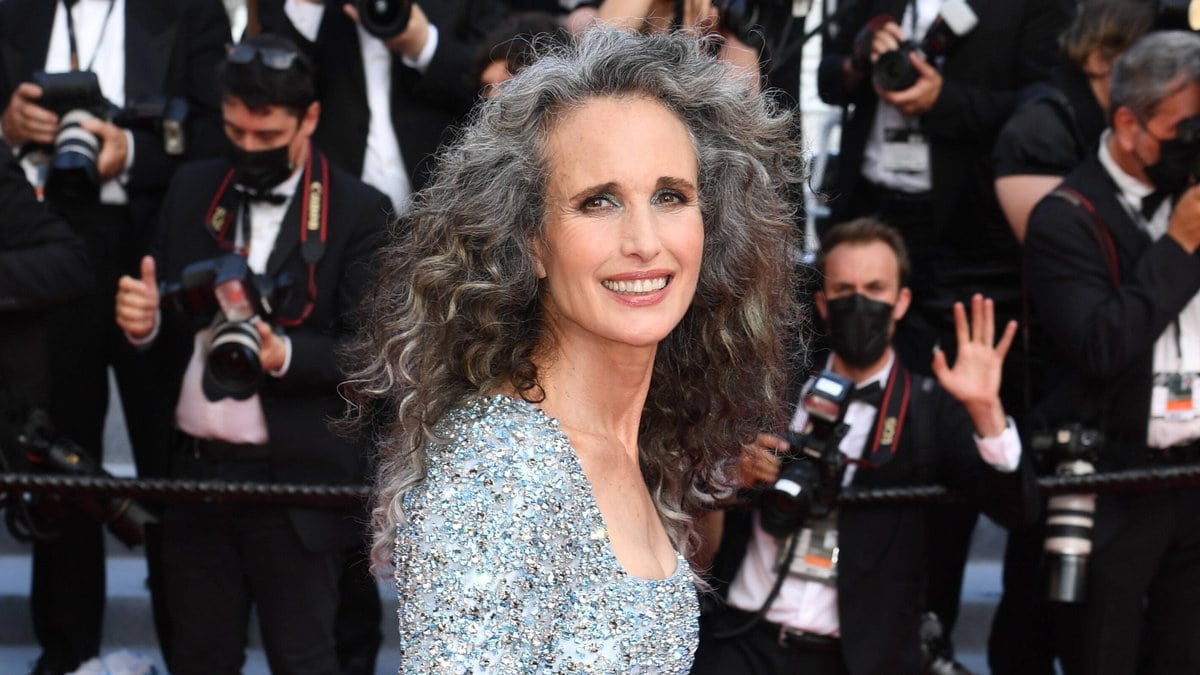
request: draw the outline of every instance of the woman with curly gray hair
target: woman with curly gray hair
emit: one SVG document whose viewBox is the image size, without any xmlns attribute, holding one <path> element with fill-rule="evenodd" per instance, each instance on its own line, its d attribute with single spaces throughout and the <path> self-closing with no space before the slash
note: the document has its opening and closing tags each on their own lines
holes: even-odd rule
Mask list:
<svg viewBox="0 0 1200 675">
<path fill-rule="evenodd" d="M 784 195 L 802 176 L 801 150 L 789 136 L 790 118 L 709 53 L 709 44 L 683 34 L 646 36 L 599 28 L 545 54 L 481 104 L 461 136 L 439 156 L 436 178 L 417 198 L 411 218 L 378 259 L 380 277 L 367 309 L 367 329 L 354 350 L 356 369 L 346 387 L 358 421 L 375 429 L 379 446 L 374 556 L 377 566 L 395 565 L 404 672 L 687 672 L 696 642 L 696 580 L 684 558 L 699 538 L 693 521 L 711 491 L 723 489 L 742 445 L 780 420 L 785 337 L 796 329 L 797 310 L 792 288 L 794 211 Z"/>
</svg>

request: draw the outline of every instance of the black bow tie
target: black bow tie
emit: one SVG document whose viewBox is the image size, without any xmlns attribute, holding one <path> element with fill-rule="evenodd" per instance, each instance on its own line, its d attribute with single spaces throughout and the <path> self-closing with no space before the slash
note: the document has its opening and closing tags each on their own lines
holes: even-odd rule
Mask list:
<svg viewBox="0 0 1200 675">
<path fill-rule="evenodd" d="M 877 407 L 881 406 L 883 395 L 883 389 L 879 381 L 874 381 L 862 387 L 857 387 L 850 393 L 850 401 L 859 401 Z"/>
<path fill-rule="evenodd" d="M 1162 203 L 1170 196 L 1170 193 L 1161 190 L 1157 190 L 1142 198 L 1141 205 L 1141 211 L 1145 219 L 1148 221 L 1152 219 Z"/>
<path fill-rule="evenodd" d="M 275 205 L 281 205 L 287 202 L 288 196 L 284 194 L 271 192 L 259 193 L 245 189 L 239 186 L 235 186 L 235 189 L 247 203 L 267 203 Z"/>
</svg>

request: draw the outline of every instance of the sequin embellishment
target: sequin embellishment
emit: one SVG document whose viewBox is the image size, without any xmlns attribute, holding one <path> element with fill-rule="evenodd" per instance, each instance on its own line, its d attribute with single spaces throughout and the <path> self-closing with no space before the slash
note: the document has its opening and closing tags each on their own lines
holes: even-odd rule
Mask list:
<svg viewBox="0 0 1200 675">
<path fill-rule="evenodd" d="M 473 398 L 445 415 L 436 430 L 444 442 L 427 446 L 427 478 L 404 498 L 408 522 L 397 528 L 395 553 L 402 673 L 688 673 L 697 641 L 698 600 L 691 569 L 680 555 L 674 575 L 660 580 L 641 579 L 625 573 L 613 554 L 600 513 L 573 449 L 555 421 L 530 403 L 503 396 Z"/>
</svg>

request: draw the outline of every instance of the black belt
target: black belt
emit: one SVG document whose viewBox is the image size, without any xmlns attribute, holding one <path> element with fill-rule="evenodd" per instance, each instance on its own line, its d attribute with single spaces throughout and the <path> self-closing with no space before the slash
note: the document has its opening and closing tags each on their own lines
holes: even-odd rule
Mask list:
<svg viewBox="0 0 1200 675">
<path fill-rule="evenodd" d="M 231 443 L 219 440 L 197 438 L 180 431 L 181 447 L 187 452 L 198 458 L 220 461 L 244 461 L 269 459 L 271 455 L 269 446 L 265 444 Z"/>
<path fill-rule="evenodd" d="M 839 637 L 800 630 L 762 619 L 754 623 L 753 629 L 765 633 L 782 648 L 809 653 L 836 653 L 841 651 L 841 641 Z M 753 617 L 754 613 L 728 605 L 724 610 L 726 621 L 734 625 L 743 626 Z"/>
<path fill-rule="evenodd" d="M 841 642 L 839 637 L 829 635 L 812 633 L 798 630 L 763 620 L 761 623 L 764 629 L 768 630 L 777 637 L 778 644 L 782 647 L 798 651 L 817 653 L 828 653 L 841 652 Z"/>
</svg>

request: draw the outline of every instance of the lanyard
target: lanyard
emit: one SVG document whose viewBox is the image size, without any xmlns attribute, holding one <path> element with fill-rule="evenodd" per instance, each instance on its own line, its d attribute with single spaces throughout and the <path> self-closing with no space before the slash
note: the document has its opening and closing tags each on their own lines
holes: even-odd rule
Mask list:
<svg viewBox="0 0 1200 675">
<path fill-rule="evenodd" d="M 63 5 L 65 10 L 69 44 L 71 71 L 80 71 L 79 62 L 78 44 L 74 28 L 74 21 L 72 15 L 72 7 L 77 4 L 79 0 L 63 0 Z M 109 21 L 115 5 L 115 0 L 110 0 L 104 17 L 93 53 L 84 71 L 91 71 L 95 61 L 100 51 Z"/>
</svg>

